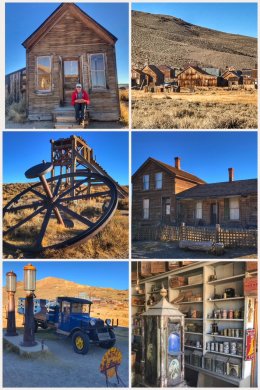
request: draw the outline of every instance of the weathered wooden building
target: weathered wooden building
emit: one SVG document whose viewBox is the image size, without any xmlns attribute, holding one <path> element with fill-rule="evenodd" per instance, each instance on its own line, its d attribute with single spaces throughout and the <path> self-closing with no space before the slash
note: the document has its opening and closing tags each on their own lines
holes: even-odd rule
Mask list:
<svg viewBox="0 0 260 390">
<path fill-rule="evenodd" d="M 79 81 L 85 90 L 89 93 L 91 102 L 90 113 L 92 119 L 109 121 L 118 120 L 120 115 L 116 63 L 115 44 L 118 39 L 73 3 L 63 3 L 22 43 L 26 50 L 26 62 L 27 84 L 26 97 L 28 117 L 33 120 L 44 120 L 53 119 L 54 114 L 62 107 L 70 107 L 71 95 L 76 85 Z"/>
<path fill-rule="evenodd" d="M 181 192 L 205 182 L 199 178 L 191 174 L 180 169 L 180 159 L 176 157 L 174 166 L 171 166 L 162 162 L 152 158 L 148 158 L 140 168 L 134 173 L 132 180 L 133 189 L 132 208 L 132 213 L 133 223 L 139 223 L 151 225 L 158 225 L 162 223 L 173 224 L 178 222 L 176 195 Z"/>
<path fill-rule="evenodd" d="M 14 102 L 18 102 L 25 97 L 26 89 L 26 68 L 22 68 L 14 72 L 10 73 L 5 76 L 5 95 L 6 99 L 8 99 L 10 103 Z"/>
<path fill-rule="evenodd" d="M 160 85 L 164 83 L 164 74 L 159 70 L 157 66 L 150 64 L 148 65 L 146 65 L 142 70 L 143 75 L 144 73 L 145 85 L 151 85 L 156 86 Z"/>
<path fill-rule="evenodd" d="M 224 87 L 229 86 L 227 87 L 237 86 L 240 84 L 242 84 L 242 80 L 240 75 L 234 70 L 227 70 L 219 77 L 218 81 L 218 85 Z"/>
<path fill-rule="evenodd" d="M 135 68 L 137 67 L 132 67 L 131 72 L 131 86 L 134 86 L 141 87 L 142 83 L 144 79 L 144 75 L 141 69 Z"/>
<path fill-rule="evenodd" d="M 191 65 L 178 74 L 178 82 L 180 87 L 192 88 L 200 86 L 200 87 L 204 87 L 217 86 L 217 77 L 213 75 L 209 74 L 202 69 Z"/>
<path fill-rule="evenodd" d="M 207 226 L 219 224 L 224 227 L 239 227 L 248 228 L 257 226 L 257 179 L 242 180 L 234 181 L 234 169 L 229 168 L 229 181 L 221 183 L 208 184 L 204 181 L 196 176 L 180 169 L 180 159 L 175 157 L 175 166 L 171 166 L 155 159 L 149 158 L 135 173 L 132 179 L 133 187 L 132 210 L 132 220 L 133 224 L 156 226 L 163 224 L 176 225 L 184 221 L 187 225 L 194 226 L 200 225 Z"/>
<path fill-rule="evenodd" d="M 169 66 L 165 65 L 159 65 L 158 68 L 164 76 L 164 80 L 165 82 L 169 82 L 176 77 L 175 76 L 175 70 Z"/>
</svg>

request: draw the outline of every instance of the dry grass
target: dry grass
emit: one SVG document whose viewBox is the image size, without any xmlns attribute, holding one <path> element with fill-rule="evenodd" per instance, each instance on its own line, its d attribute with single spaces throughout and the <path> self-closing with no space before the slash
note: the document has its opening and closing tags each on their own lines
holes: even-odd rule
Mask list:
<svg viewBox="0 0 260 390">
<path fill-rule="evenodd" d="M 132 91 L 132 127 L 136 129 L 147 129 L 151 128 L 166 129 L 244 129 L 257 128 L 257 91 L 235 90 L 231 91 L 216 88 L 210 90 L 204 89 L 198 90 L 194 93 L 185 92 L 168 94 L 162 93 L 145 93 L 142 91 Z"/>
<path fill-rule="evenodd" d="M 128 125 L 129 123 L 129 90 L 119 90 L 120 105 L 121 121 L 124 125 Z"/>
<path fill-rule="evenodd" d="M 6 120 L 11 121 L 13 121 L 17 123 L 24 123 L 26 120 L 26 104 L 25 99 L 24 99 L 17 103 L 15 102 L 10 103 L 7 99 L 6 102 Z"/>
<path fill-rule="evenodd" d="M 79 259 L 92 258 L 103 258 L 107 259 L 116 258 L 128 258 L 128 215 L 124 211 L 128 209 L 128 199 L 119 200 L 119 206 L 111 220 L 97 235 L 82 244 L 62 250 L 47 250 L 39 256 L 42 258 L 59 258 L 68 259 L 75 258 Z M 6 237 L 7 241 L 20 247 L 33 245 L 40 230 L 45 213 L 36 216 L 16 229 Z M 49 222 L 43 241 L 43 246 L 49 246 L 73 237 L 78 234 L 83 232 L 87 228 L 84 224 L 70 217 L 74 224 L 74 229 L 65 228 L 57 223 L 56 219 L 52 217 Z M 78 201 L 78 203 L 71 204 L 70 209 L 87 218 L 93 222 L 97 221 L 102 213 L 102 207 L 107 199 L 99 197 L 94 199 L 86 201 Z M 28 184 L 14 184 L 4 185 L 3 190 L 3 203 L 5 204 L 27 186 Z M 4 218 L 4 226 L 12 226 L 33 212 L 31 208 L 14 213 L 7 213 Z M 17 258 L 30 257 L 25 251 L 19 250 L 18 252 L 6 251 L 4 254 L 5 258 Z M 28 199 L 31 193 L 26 196 L 24 204 L 33 199 Z M 100 190 L 100 188 L 95 188 L 95 191 Z"/>
</svg>

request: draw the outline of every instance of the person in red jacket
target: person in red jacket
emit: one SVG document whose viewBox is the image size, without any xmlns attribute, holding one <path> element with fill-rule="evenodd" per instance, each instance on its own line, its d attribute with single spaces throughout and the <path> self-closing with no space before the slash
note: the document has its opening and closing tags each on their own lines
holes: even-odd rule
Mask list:
<svg viewBox="0 0 260 390">
<path fill-rule="evenodd" d="M 82 85 L 78 83 L 77 85 L 76 83 L 76 88 L 72 95 L 71 104 L 74 106 L 75 110 L 75 117 L 79 124 L 81 123 L 84 117 L 84 110 L 90 102 L 89 96 L 86 91 L 82 89 Z"/>
</svg>

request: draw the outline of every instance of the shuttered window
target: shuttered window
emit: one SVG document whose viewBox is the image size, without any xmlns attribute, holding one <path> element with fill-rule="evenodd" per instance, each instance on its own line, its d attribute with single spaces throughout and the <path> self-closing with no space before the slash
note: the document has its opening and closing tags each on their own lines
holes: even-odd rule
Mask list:
<svg viewBox="0 0 260 390">
<path fill-rule="evenodd" d="M 38 58 L 37 56 L 36 67 L 37 67 L 36 71 L 37 79 L 37 83 L 36 90 L 42 92 L 50 92 L 52 88 L 51 87 L 51 60 L 51 56 L 39 56 Z"/>
<path fill-rule="evenodd" d="M 149 199 L 143 199 L 143 219 L 149 219 Z"/>
<path fill-rule="evenodd" d="M 91 54 L 90 57 L 90 73 L 91 83 L 92 89 L 102 89 L 106 88 L 106 82 L 105 61 L 105 57 L 103 53 L 98 53 L 100 54 Z"/>
<path fill-rule="evenodd" d="M 158 172 L 160 173 L 156 173 L 155 176 L 155 188 L 158 189 L 162 189 L 162 172 Z"/>
<path fill-rule="evenodd" d="M 143 178 L 143 190 L 149 190 L 149 175 L 144 175 Z"/>
<path fill-rule="evenodd" d="M 196 202 L 196 219 L 202 219 L 202 201 L 198 201 L 200 202 Z"/>
<path fill-rule="evenodd" d="M 229 201 L 230 216 L 230 220 L 239 220 L 239 198 L 230 198 Z"/>
</svg>

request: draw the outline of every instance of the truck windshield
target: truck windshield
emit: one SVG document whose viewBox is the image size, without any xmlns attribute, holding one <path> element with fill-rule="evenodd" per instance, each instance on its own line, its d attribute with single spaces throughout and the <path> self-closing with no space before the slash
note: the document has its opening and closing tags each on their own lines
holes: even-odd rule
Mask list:
<svg viewBox="0 0 260 390">
<path fill-rule="evenodd" d="M 72 304 L 72 313 L 89 313 L 89 304 L 73 303 Z"/>
</svg>

